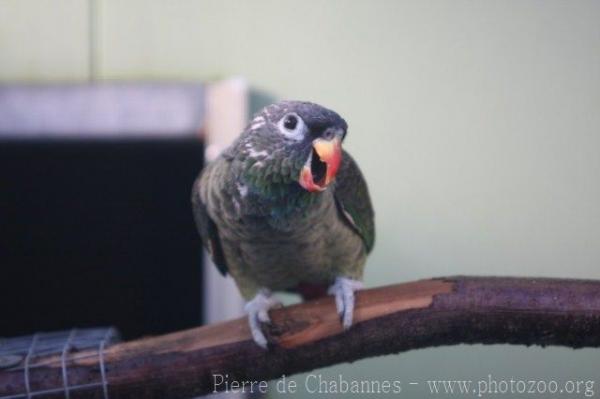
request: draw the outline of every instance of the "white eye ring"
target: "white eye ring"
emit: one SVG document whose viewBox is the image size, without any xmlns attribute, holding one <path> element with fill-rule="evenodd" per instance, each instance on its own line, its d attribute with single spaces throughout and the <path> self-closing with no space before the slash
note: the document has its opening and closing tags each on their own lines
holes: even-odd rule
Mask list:
<svg viewBox="0 0 600 399">
<path fill-rule="evenodd" d="M 286 137 L 296 141 L 301 141 L 304 137 L 306 129 L 306 125 L 300 116 L 293 112 L 284 115 L 280 120 L 277 125 L 280 133 Z"/>
</svg>

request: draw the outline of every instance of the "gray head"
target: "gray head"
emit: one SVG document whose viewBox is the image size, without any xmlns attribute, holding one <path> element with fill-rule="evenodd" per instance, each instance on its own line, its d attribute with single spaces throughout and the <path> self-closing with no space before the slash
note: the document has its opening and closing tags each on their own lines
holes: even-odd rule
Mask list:
<svg viewBox="0 0 600 399">
<path fill-rule="evenodd" d="M 341 145 L 347 131 L 347 123 L 335 112 L 315 103 L 296 101 L 284 101 L 267 106 L 256 114 L 240 138 L 241 150 L 247 158 L 253 158 L 258 162 L 248 163 L 248 167 L 255 169 L 257 173 L 267 171 L 271 174 L 280 174 L 279 178 L 271 179 L 277 181 L 291 180 L 298 183 L 305 189 L 311 192 L 323 191 L 335 178 L 342 156 Z"/>
</svg>

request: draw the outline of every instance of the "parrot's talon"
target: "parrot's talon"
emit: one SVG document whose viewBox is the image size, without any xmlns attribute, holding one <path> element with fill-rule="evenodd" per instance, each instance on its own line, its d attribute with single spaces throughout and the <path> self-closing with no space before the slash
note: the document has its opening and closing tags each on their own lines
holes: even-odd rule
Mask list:
<svg viewBox="0 0 600 399">
<path fill-rule="evenodd" d="M 363 283 L 359 281 L 344 277 L 337 277 L 334 284 L 329 287 L 328 292 L 329 294 L 334 295 L 337 311 L 341 319 L 344 329 L 348 329 L 352 325 L 355 300 L 354 292 L 363 288 Z"/>
<path fill-rule="evenodd" d="M 261 329 L 261 323 L 272 323 L 268 313 L 269 309 L 282 306 L 281 302 L 271 296 L 271 291 L 267 289 L 261 289 L 252 300 L 246 303 L 244 308 L 248 315 L 248 320 L 250 329 L 253 339 L 258 345 L 264 349 L 267 349 L 268 342 L 264 334 Z"/>
</svg>

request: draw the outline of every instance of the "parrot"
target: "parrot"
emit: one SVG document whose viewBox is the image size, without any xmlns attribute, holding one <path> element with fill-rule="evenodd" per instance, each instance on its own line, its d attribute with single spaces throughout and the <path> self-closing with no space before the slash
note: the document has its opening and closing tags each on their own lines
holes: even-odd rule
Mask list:
<svg viewBox="0 0 600 399">
<path fill-rule="evenodd" d="M 261 323 L 270 323 L 269 310 L 282 304 L 273 296 L 274 292 L 296 292 L 306 299 L 333 294 L 342 327 L 347 330 L 352 325 L 356 291 L 363 287 L 363 272 L 367 256 L 373 248 L 375 239 L 374 213 L 366 182 L 356 162 L 342 147 L 348 128 L 346 121 L 337 113 L 320 105 L 304 101 L 282 101 L 267 106 L 256 114 L 236 140 L 215 159 L 203 168 L 193 185 L 191 199 L 194 218 L 203 245 L 221 273 L 231 275 L 246 303 L 245 308 L 253 341 L 266 350 L 269 344 L 261 328 Z"/>
</svg>

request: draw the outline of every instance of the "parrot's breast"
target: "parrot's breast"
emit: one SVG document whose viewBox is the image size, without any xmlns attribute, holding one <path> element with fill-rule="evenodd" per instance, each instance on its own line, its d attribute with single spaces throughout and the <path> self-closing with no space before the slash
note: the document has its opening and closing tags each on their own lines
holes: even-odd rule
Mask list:
<svg viewBox="0 0 600 399">
<path fill-rule="evenodd" d="M 282 216 L 276 213 L 268 213 L 263 215 L 243 214 L 222 219 L 218 224 L 224 251 L 229 269 L 245 297 L 251 297 L 257 288 L 265 287 L 274 290 L 289 290 L 301 284 L 329 284 L 338 276 L 342 275 L 357 279 L 361 278 L 366 256 L 363 243 L 359 236 L 342 221 L 338 213 L 332 193 L 323 191 L 318 199 L 305 208 Z M 231 198 L 232 207 L 236 209 L 235 198 Z"/>
</svg>

